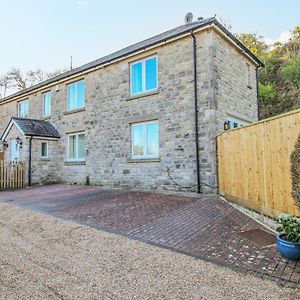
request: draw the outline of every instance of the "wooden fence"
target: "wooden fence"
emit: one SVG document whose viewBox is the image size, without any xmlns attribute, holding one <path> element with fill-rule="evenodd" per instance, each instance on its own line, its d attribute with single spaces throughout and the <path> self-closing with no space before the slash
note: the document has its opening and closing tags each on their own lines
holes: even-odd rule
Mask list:
<svg viewBox="0 0 300 300">
<path fill-rule="evenodd" d="M 5 164 L 3 160 L 0 160 L 0 190 L 3 189 L 8 189 L 21 188 L 25 186 L 25 168 L 23 163 L 13 164 Z"/>
<path fill-rule="evenodd" d="M 295 203 L 291 195 L 292 187 L 290 172 L 290 156 L 294 149 L 300 130 L 300 110 L 281 115 L 222 133 L 217 139 L 218 151 L 218 160 L 219 192 L 229 200 L 270 216 L 275 217 L 282 213 L 287 213 L 295 215 L 300 215 L 300 209 Z"/>
</svg>

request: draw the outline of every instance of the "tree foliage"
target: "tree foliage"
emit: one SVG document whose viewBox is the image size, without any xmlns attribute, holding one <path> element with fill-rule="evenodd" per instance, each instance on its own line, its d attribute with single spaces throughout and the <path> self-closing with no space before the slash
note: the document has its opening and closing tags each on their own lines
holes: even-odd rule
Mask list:
<svg viewBox="0 0 300 300">
<path fill-rule="evenodd" d="M 263 37 L 257 34 L 247 33 L 238 34 L 237 36 L 247 48 L 253 52 L 257 57 L 265 63 L 265 68 L 261 68 L 259 71 L 259 84 L 260 106 L 261 118 L 265 118 L 295 109 L 300 108 L 300 26 L 296 26 L 291 32 L 291 37 L 286 43 L 276 42 L 272 45 L 267 45 Z"/>
<path fill-rule="evenodd" d="M 262 59 L 266 56 L 269 47 L 267 44 L 264 40 L 263 36 L 258 35 L 253 33 L 241 33 L 236 35 L 239 40 L 250 50 L 253 54 Z"/>
<path fill-rule="evenodd" d="M 283 67 L 281 71 L 283 79 L 289 82 L 294 85 L 298 89 L 300 86 L 300 56 L 292 59 L 284 66 Z"/>
</svg>

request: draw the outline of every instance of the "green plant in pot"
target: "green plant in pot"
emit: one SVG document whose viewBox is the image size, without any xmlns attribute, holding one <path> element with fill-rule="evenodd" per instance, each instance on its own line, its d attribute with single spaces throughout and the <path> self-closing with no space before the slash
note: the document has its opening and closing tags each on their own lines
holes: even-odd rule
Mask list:
<svg viewBox="0 0 300 300">
<path fill-rule="evenodd" d="M 284 214 L 278 218 L 278 223 L 281 225 L 277 229 L 278 233 L 276 241 L 276 245 L 279 252 L 285 257 L 289 259 L 296 260 L 300 260 L 300 218 L 291 216 L 292 215 Z"/>
</svg>

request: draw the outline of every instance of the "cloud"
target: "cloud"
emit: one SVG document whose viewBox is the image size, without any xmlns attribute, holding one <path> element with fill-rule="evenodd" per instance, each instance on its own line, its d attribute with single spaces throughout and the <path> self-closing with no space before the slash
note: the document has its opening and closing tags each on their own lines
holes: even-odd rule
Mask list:
<svg viewBox="0 0 300 300">
<path fill-rule="evenodd" d="M 274 44 L 275 42 L 279 42 L 284 43 L 288 41 L 291 37 L 291 32 L 285 31 L 286 32 L 282 32 L 277 39 L 265 38 L 264 39 L 266 43 L 270 46 Z"/>
</svg>

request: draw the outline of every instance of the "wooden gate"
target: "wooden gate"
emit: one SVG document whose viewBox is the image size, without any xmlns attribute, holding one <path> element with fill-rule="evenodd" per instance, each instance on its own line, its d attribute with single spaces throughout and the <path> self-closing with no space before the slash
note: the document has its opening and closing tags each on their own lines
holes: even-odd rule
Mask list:
<svg viewBox="0 0 300 300">
<path fill-rule="evenodd" d="M 291 195 L 292 187 L 290 169 L 290 156 L 295 148 L 295 144 L 300 133 L 300 110 L 278 116 L 225 132 L 217 137 L 218 153 L 218 162 L 219 192 L 232 201 L 267 215 L 274 217 L 281 213 L 287 213 L 295 215 L 300 215 L 300 209 L 295 203 Z"/>
<path fill-rule="evenodd" d="M 23 163 L 13 164 L 14 163 L 6 164 L 5 164 L 3 160 L 0 160 L 0 190 L 3 189 L 8 189 L 21 188 L 25 187 L 25 168 Z"/>
</svg>

